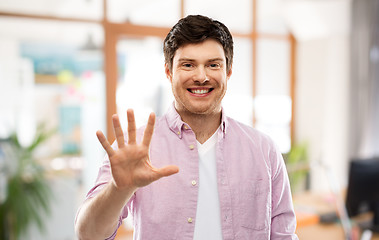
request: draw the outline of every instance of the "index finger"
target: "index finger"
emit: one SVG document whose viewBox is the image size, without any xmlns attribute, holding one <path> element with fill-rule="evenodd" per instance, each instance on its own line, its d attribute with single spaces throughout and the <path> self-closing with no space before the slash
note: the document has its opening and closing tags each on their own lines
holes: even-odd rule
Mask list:
<svg viewBox="0 0 379 240">
<path fill-rule="evenodd" d="M 100 130 L 96 132 L 97 137 L 99 141 L 108 155 L 110 157 L 115 154 L 113 149 L 106 138 L 103 133 Z"/>
<path fill-rule="evenodd" d="M 148 146 L 150 145 L 152 136 L 153 134 L 155 122 L 155 114 L 153 113 L 151 113 L 149 117 L 147 125 L 145 129 L 143 137 L 143 142 L 142 140 L 143 145 Z"/>
</svg>

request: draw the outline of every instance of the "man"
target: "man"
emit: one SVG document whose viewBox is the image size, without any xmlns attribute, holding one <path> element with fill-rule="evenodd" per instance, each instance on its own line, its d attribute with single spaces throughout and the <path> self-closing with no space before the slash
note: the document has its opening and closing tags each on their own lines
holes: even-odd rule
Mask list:
<svg viewBox="0 0 379 240">
<path fill-rule="evenodd" d="M 289 182 L 282 157 L 269 138 L 253 129 L 227 117 L 222 110 L 221 103 L 227 88 L 227 83 L 232 73 L 233 41 L 230 32 L 222 23 L 203 16 L 189 16 L 179 21 L 171 30 L 164 41 L 165 69 L 167 77 L 171 83 L 175 100 L 173 105 L 163 117 L 158 118 L 155 124 L 155 114 L 150 115 L 146 127 L 136 130 L 133 111 L 129 109 L 127 113 L 128 125 L 127 136 L 124 136 L 117 114 L 112 117 L 116 139 L 114 146 L 109 143 L 101 132 L 97 132 L 98 139 L 107 153 L 106 160 L 101 168 L 94 188 L 90 191 L 77 216 L 76 229 L 79 239 L 113 239 L 123 219 L 132 213 L 134 224 L 134 239 L 298 239 L 294 233 L 296 224 L 291 198 Z"/>
</svg>

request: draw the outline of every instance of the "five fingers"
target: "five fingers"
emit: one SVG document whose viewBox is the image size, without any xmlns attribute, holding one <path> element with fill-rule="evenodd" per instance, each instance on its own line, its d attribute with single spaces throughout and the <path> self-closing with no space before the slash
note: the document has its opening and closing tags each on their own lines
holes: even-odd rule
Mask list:
<svg viewBox="0 0 379 240">
<path fill-rule="evenodd" d="M 134 114 L 133 109 L 127 110 L 128 128 L 128 144 L 136 144 L 136 126 Z M 151 113 L 148 120 L 144 133 L 142 141 L 142 144 L 146 146 L 150 145 L 152 137 L 154 131 L 155 119 L 155 114 Z M 117 143 L 119 148 L 124 147 L 125 144 L 123 131 L 118 117 L 115 113 L 112 117 L 114 131 L 116 138 Z M 104 149 L 107 153 L 109 157 L 112 157 L 116 152 L 112 147 L 104 135 L 101 131 L 97 131 L 96 134 L 99 141 Z M 178 172 L 179 168 L 173 165 L 170 165 L 159 169 L 155 169 L 156 175 L 157 180 L 162 177 L 169 176 Z"/>
</svg>

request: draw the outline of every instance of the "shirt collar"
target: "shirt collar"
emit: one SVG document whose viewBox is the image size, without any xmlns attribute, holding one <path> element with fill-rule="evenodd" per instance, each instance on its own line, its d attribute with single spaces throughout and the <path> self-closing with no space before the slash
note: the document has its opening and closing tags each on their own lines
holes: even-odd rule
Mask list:
<svg viewBox="0 0 379 240">
<path fill-rule="evenodd" d="M 188 124 L 182 121 L 181 117 L 180 116 L 176 110 L 174 104 L 172 104 L 165 115 L 168 126 L 172 132 L 173 132 L 180 138 L 182 138 L 182 133 L 183 129 L 188 129 L 190 128 Z M 223 134 L 223 137 L 225 137 L 228 124 L 224 109 L 222 107 L 222 115 L 220 128 Z"/>
</svg>

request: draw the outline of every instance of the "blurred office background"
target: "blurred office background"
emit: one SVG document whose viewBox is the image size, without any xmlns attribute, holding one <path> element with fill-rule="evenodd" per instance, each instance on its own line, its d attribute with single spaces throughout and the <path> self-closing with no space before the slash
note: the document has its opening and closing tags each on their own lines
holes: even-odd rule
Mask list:
<svg viewBox="0 0 379 240">
<path fill-rule="evenodd" d="M 288 166 L 289 171 L 305 170 L 306 174 L 302 184 L 296 187 L 300 191 L 329 191 L 331 183 L 325 171 L 332 172 L 336 183 L 342 188 L 347 186 L 349 160 L 353 157 L 367 157 L 379 154 L 379 85 L 378 66 L 379 52 L 378 27 L 379 1 L 357 0 L 239 0 L 233 1 L 192 0 L 0 0 L 0 138 L 2 142 L 0 153 L 0 203 L 7 198 L 6 185 L 10 174 L 6 144 L 14 133 L 24 149 L 31 145 L 40 131 L 37 126 L 44 124 L 44 131 L 53 132 L 32 154 L 47 171 L 47 179 L 53 190 L 51 215 L 46 216 L 46 232 L 42 236 L 33 225 L 26 239 L 45 239 L 64 240 L 75 239 L 73 224 L 77 208 L 94 182 L 104 153 L 94 134 L 99 129 L 112 139 L 110 116 L 118 112 L 124 125 L 126 108 L 135 108 L 138 126 L 144 124 L 150 111 L 162 116 L 173 100 L 169 82 L 165 77 L 162 41 L 169 30 L 181 17 L 191 14 L 203 14 L 224 22 L 235 37 L 235 54 L 233 73 L 223 105 L 227 114 L 270 135 L 275 141 L 284 155 L 299 147 L 305 149 L 307 153 L 300 165 Z"/>
</svg>

